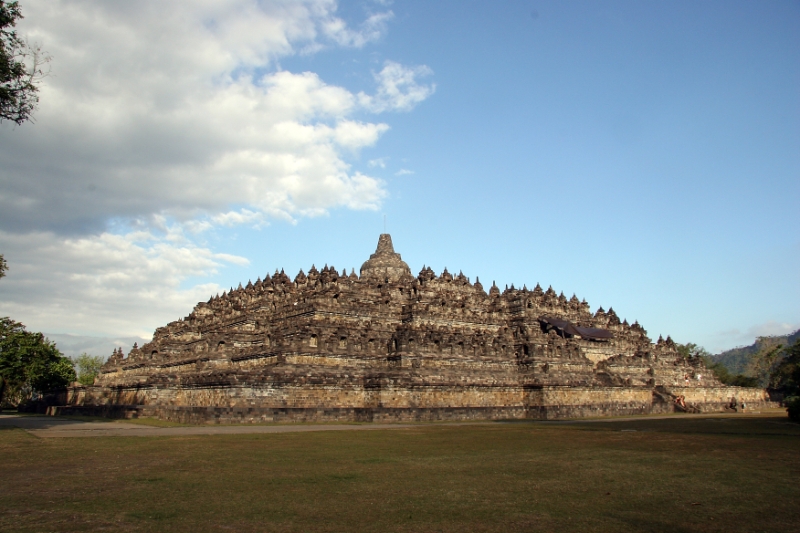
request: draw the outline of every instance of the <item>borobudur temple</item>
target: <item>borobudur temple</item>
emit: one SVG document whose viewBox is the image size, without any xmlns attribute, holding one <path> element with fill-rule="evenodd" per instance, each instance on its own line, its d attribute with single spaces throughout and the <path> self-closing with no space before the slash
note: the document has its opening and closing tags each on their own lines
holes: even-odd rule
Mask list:
<svg viewBox="0 0 800 533">
<path fill-rule="evenodd" d="M 479 281 L 423 267 L 417 276 L 394 250 L 391 237 L 383 233 L 376 249 L 357 274 L 328 267 L 301 272 L 292 280 L 281 271 L 198 304 L 187 317 L 157 329 L 151 341 L 124 354 L 118 349 L 103 367 L 93 386 L 70 388 L 60 412 L 77 411 L 121 417 L 153 416 L 184 422 L 337 421 L 380 421 L 555 418 L 721 410 L 734 398 L 755 406 L 768 400 L 764 390 L 722 386 L 698 358 L 683 359 L 670 337 L 652 342 L 642 325 L 620 320 L 613 309 L 591 312 L 588 303 L 542 287 L 500 290 L 493 284 L 487 292 Z"/>
</svg>

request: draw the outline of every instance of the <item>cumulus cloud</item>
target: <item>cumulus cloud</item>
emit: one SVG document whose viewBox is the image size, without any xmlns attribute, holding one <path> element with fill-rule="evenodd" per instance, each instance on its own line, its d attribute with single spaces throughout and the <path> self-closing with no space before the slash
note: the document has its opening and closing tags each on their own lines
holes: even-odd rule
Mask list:
<svg viewBox="0 0 800 533">
<path fill-rule="evenodd" d="M 355 169 L 348 159 L 376 143 L 390 126 L 364 113 L 407 111 L 432 94 L 435 87 L 418 84 L 418 79 L 431 73 L 427 67 L 406 67 L 389 61 L 375 77 L 375 94 L 369 95 L 326 83 L 316 73 L 281 70 L 279 58 L 335 46 L 360 48 L 383 37 L 394 14 L 389 9 L 370 13 L 352 25 L 337 16 L 336 0 L 223 0 L 212 2 L 128 2 L 28 0 L 18 30 L 53 55 L 52 72 L 42 85 L 35 125 L 0 124 L 0 250 L 14 260 L 15 276 L 3 280 L 0 313 L 33 318 L 51 331 L 65 330 L 51 325 L 57 316 L 68 317 L 69 327 L 85 332 L 89 326 L 110 333 L 141 334 L 124 326 L 147 316 L 171 314 L 215 287 L 211 285 L 182 290 L 179 285 L 189 276 L 209 276 L 226 263 L 246 260 L 222 256 L 192 241 L 192 237 L 216 227 L 267 224 L 271 218 L 295 222 L 298 218 L 323 215 L 333 208 L 377 209 L 387 194 L 383 181 Z M 155 287 L 156 297 L 143 287 Z"/>
<path fill-rule="evenodd" d="M 409 111 L 435 92 L 435 84 L 426 85 L 418 83 L 418 78 L 426 77 L 432 74 L 432 70 L 428 66 L 407 67 L 392 61 L 386 61 L 382 71 L 372 74 L 379 86 L 375 95 L 367 95 L 362 92 L 358 95 L 361 105 L 374 112 L 395 111 Z"/>
<path fill-rule="evenodd" d="M 433 93 L 433 86 L 418 85 L 416 78 L 430 73 L 426 66 L 409 68 L 389 61 L 376 76 L 376 95 L 354 94 L 345 88 L 329 85 L 313 72 L 294 73 L 278 69 L 275 60 L 311 43 L 361 46 L 382 36 L 392 12 L 373 13 L 355 30 L 335 15 L 336 3 L 328 0 L 257 3 L 244 0 L 205 3 L 28 2 L 21 30 L 53 53 L 52 74 L 43 85 L 36 124 L 16 128 L 7 123 L 0 126 L 0 223 L 4 228 L 78 234 L 103 230 L 109 217 L 145 218 L 161 212 L 185 220 L 227 212 L 230 205 L 246 205 L 268 217 L 290 218 L 323 213 L 332 208 L 375 209 L 386 195 L 382 183 L 372 176 L 354 173 L 346 157 L 374 144 L 388 128 L 387 123 L 356 121 L 355 112 L 407 111 Z"/>
<path fill-rule="evenodd" d="M 104 234 L 95 236 L 65 239 L 51 232 L 35 232 L 22 235 L 0 232 L 0 242 L 11 267 L 3 283 L 3 297 L 0 303 L 0 313 L 34 324 L 37 329 L 59 333 L 66 331 L 87 334 L 113 332 L 124 335 L 150 336 L 155 327 L 184 315 L 198 302 L 224 289 L 213 283 L 202 284 L 186 289 L 181 289 L 181 282 L 190 276 L 207 276 L 213 274 L 227 262 L 247 264 L 247 258 L 217 253 L 188 242 L 178 244 L 151 232 L 131 232 L 125 235 Z"/>
</svg>

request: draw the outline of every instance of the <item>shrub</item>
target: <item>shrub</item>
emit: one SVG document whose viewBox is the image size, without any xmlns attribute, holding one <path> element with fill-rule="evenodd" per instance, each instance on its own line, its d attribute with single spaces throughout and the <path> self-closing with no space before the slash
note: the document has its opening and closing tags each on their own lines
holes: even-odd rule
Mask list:
<svg viewBox="0 0 800 533">
<path fill-rule="evenodd" d="M 784 405 L 786 406 L 788 415 L 791 421 L 800 422 L 800 396 L 792 396 L 784 400 Z"/>
</svg>

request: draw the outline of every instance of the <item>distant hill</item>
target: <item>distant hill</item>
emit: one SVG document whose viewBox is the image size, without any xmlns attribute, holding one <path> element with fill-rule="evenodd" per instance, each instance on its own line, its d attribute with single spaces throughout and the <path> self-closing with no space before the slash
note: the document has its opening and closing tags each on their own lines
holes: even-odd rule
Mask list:
<svg viewBox="0 0 800 533">
<path fill-rule="evenodd" d="M 792 344 L 800 338 L 800 328 L 796 331 L 788 335 L 780 336 L 776 336 L 758 337 L 752 345 L 734 348 L 710 357 L 715 362 L 720 363 L 728 369 L 731 374 L 746 374 L 751 359 L 760 351 L 764 348 L 768 348 L 780 344 L 787 346 Z"/>
</svg>

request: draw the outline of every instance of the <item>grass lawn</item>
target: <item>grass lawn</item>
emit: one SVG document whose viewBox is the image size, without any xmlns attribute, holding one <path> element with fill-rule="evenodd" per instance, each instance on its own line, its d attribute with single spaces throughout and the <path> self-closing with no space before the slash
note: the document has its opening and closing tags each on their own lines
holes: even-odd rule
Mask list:
<svg viewBox="0 0 800 533">
<path fill-rule="evenodd" d="M 787 532 L 800 531 L 800 427 L 781 416 L 761 417 L 611 421 L 570 424 L 513 422 L 474 426 L 421 425 L 410 429 L 212 436 L 55 438 L 42 440 L 18 429 L 0 429 L 0 531 L 240 531 L 352 531 L 499 532 L 522 531 Z"/>
</svg>

